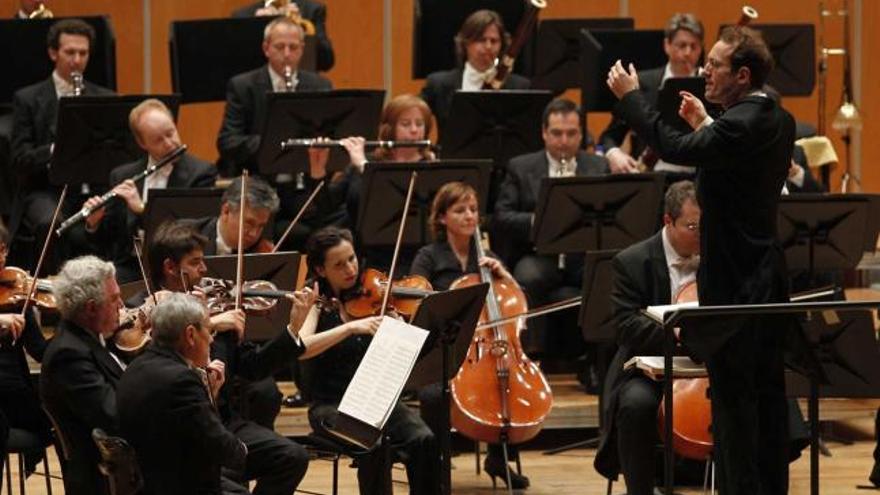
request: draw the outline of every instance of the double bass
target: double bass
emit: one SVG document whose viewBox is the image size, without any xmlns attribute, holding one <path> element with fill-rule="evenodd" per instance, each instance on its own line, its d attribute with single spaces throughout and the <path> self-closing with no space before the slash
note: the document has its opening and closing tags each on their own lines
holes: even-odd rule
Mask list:
<svg viewBox="0 0 880 495">
<path fill-rule="evenodd" d="M 515 444 L 527 441 L 538 434 L 552 406 L 552 394 L 549 384 L 537 365 L 526 357 L 519 340 L 522 318 L 515 321 L 492 325 L 476 331 L 464 362 L 450 384 L 451 398 L 451 424 L 464 435 L 473 439 L 490 443 Z M 526 297 L 515 281 L 495 278 L 488 267 L 482 265 L 478 274 L 464 275 L 450 285 L 452 289 L 483 283 L 489 284 L 486 302 L 480 316 L 480 322 L 495 322 L 507 316 L 526 313 L 527 307 Z M 486 255 L 480 241 L 480 231 L 478 227 L 475 233 L 478 260 Z"/>
</svg>

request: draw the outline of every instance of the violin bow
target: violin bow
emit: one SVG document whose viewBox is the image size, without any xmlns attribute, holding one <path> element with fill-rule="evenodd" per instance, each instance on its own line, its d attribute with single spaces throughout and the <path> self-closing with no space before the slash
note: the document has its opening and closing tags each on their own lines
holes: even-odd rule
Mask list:
<svg viewBox="0 0 880 495">
<path fill-rule="evenodd" d="M 242 173 L 241 180 L 241 188 L 239 210 L 238 239 L 237 242 L 236 281 L 235 309 L 239 311 L 242 307 L 242 295 L 241 291 L 243 284 L 243 241 L 244 215 L 246 204 L 246 197 L 248 182 L 248 170 L 244 169 Z"/>
<path fill-rule="evenodd" d="M 407 214 L 411 201 L 418 173 L 417 171 L 413 171 L 411 175 L 406 197 L 401 216 L 401 221 L 399 227 L 393 255 L 389 271 L 388 280 L 388 285 L 383 296 L 382 304 L 379 317 L 384 317 L 391 290 L 392 281 L 394 276 L 402 238 L 406 223 Z"/>
<path fill-rule="evenodd" d="M 22 318 L 26 317 L 30 302 L 36 292 L 38 277 L 50 243 L 51 235 L 54 231 L 59 214 L 65 200 L 68 186 L 66 184 L 61 193 L 50 224 L 48 232 L 43 244 L 41 253 L 37 263 L 27 295 L 21 313 Z"/>
<path fill-rule="evenodd" d="M 142 254 L 143 237 L 138 236 L 133 236 L 133 244 L 139 268 L 143 278 L 145 287 L 149 298 L 153 299 L 154 305 L 158 305 L 157 297 L 152 289 L 150 280 L 147 276 L 145 265 Z"/>
<path fill-rule="evenodd" d="M 300 209 L 279 240 L 272 249 L 271 253 L 277 252 L 280 247 L 284 242 L 307 209 L 315 199 L 318 193 L 324 186 L 325 182 L 321 181 L 316 187 Z"/>
</svg>

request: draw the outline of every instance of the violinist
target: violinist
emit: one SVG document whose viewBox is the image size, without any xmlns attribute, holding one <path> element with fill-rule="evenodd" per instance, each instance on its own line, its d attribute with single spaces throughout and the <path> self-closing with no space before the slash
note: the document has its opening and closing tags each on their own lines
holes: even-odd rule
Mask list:
<svg viewBox="0 0 880 495">
<path fill-rule="evenodd" d="M 327 430 L 337 416 L 337 408 L 347 387 L 359 365 L 380 322 L 380 318 L 372 317 L 354 320 L 340 305 L 325 305 L 320 311 L 314 310 L 317 317 L 307 320 L 303 333 L 343 333 L 345 338 L 307 362 L 307 388 L 312 400 L 309 410 L 310 424 L 317 433 L 328 435 Z M 435 436 L 420 417 L 400 401 L 390 413 L 384 432 L 389 438 L 392 456 L 405 462 L 410 493 L 424 495 L 439 493 L 440 465 L 439 450 Z M 359 278 L 359 266 L 350 231 L 335 227 L 327 227 L 314 233 L 308 241 L 306 251 L 310 271 L 316 278 L 321 297 L 343 301 L 356 290 Z M 382 452 L 373 452 L 358 458 L 358 479 L 361 495 L 383 494 L 384 464 Z"/>
<path fill-rule="evenodd" d="M 172 113 L 162 101 L 152 98 L 143 101 L 132 109 L 129 115 L 129 128 L 137 144 L 147 154 L 143 158 L 118 166 L 111 171 L 109 181 L 120 200 L 113 201 L 105 207 L 95 211 L 81 224 L 75 226 L 66 234 L 72 245 L 87 246 L 93 252 L 114 263 L 120 283 L 136 280 L 141 277 L 134 254 L 133 239 L 142 226 L 141 221 L 151 189 L 213 187 L 216 179 L 216 167 L 186 152 L 175 162 L 161 168 L 155 173 L 136 183 L 130 179 L 179 148 L 182 144 Z M 83 207 L 91 208 L 100 201 L 99 196 L 94 196 L 85 201 Z"/>
<path fill-rule="evenodd" d="M 511 43 L 511 36 L 506 30 L 501 16 L 493 10 L 477 10 L 466 18 L 454 39 L 459 67 L 450 70 L 436 72 L 428 75 L 425 85 L 421 92 L 421 96 L 428 104 L 437 117 L 439 130 L 443 132 L 451 108 L 452 98 L 456 90 L 474 91 L 481 90 L 484 83 L 495 75 L 495 62 Z M 530 85 L 529 80 L 516 74 L 510 74 L 501 89 L 510 90 L 528 89 Z"/>
<path fill-rule="evenodd" d="M 24 430 L 37 436 L 44 445 L 50 445 L 52 440 L 49 422 L 42 409 L 36 391 L 33 386 L 25 356 L 25 352 L 37 362 L 41 362 L 47 345 L 35 314 L 35 308 L 31 307 L 23 318 L 19 311 L 0 312 L 0 415 L 5 416 L 9 428 Z M 0 273 L 5 269 L 11 235 L 0 220 Z M 43 458 L 44 449 L 40 448 L 32 452 L 25 452 L 25 470 L 29 475 Z"/>
<path fill-rule="evenodd" d="M 243 340 L 246 317 L 242 310 L 230 310 L 210 318 L 212 329 L 218 332 L 211 346 L 211 357 L 225 363 L 226 384 L 220 388 L 217 404 L 223 424 L 248 447 L 246 469 L 223 479 L 223 492 L 239 493 L 246 480 L 257 480 L 257 493 L 292 493 L 305 474 L 308 462 L 308 455 L 302 446 L 276 433 L 272 427 L 279 409 L 280 394 L 271 376 L 297 358 L 305 349 L 297 334 L 302 323 L 298 316 L 305 312 L 294 303 L 287 328 L 279 331 L 277 336 L 260 346 Z M 182 220 L 165 224 L 156 232 L 148 249 L 153 286 L 177 292 L 192 290 L 206 273 L 204 258 L 206 239 Z M 233 387 L 229 384 L 237 379 L 247 380 L 239 387 Z"/>
<path fill-rule="evenodd" d="M 488 266 L 496 277 L 513 280 L 512 276 L 498 259 L 491 257 L 477 259 L 474 233 L 479 223 L 479 209 L 476 192 L 471 186 L 461 182 L 450 182 L 441 187 L 434 197 L 430 215 L 430 223 L 435 242 L 419 249 L 409 273 L 423 276 L 428 279 L 435 290 L 447 290 L 452 283 L 464 274 L 479 272 L 479 266 Z M 442 426 L 436 412 L 440 406 L 440 386 L 428 386 L 419 393 L 422 414 L 437 436 Z M 485 472 L 494 478 L 499 477 L 506 482 L 503 452 L 499 444 L 490 444 L 484 464 Z M 513 490 L 529 487 L 529 478 L 511 470 L 510 475 Z M 515 446 L 510 446 L 509 454 L 516 456 Z"/>
</svg>

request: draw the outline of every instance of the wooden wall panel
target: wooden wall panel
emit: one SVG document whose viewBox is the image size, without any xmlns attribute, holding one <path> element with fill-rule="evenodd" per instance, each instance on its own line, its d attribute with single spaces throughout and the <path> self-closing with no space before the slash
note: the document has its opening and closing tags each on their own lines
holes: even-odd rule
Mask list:
<svg viewBox="0 0 880 495">
<path fill-rule="evenodd" d="M 880 79 L 880 65 L 876 60 L 876 54 L 880 46 L 880 30 L 871 22 L 880 19 L 880 2 L 869 0 L 864 0 L 862 16 L 862 51 L 861 56 L 862 80 L 862 99 L 857 102 L 861 111 L 864 123 L 863 129 L 861 133 L 861 149 L 862 191 L 880 193 L 880 141 L 878 137 L 880 133 L 880 87 L 877 83 Z"/>
</svg>

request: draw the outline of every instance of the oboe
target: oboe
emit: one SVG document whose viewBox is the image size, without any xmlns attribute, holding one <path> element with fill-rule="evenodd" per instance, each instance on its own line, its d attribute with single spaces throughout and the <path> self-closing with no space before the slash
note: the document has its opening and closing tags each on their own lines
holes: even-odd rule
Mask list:
<svg viewBox="0 0 880 495">
<path fill-rule="evenodd" d="M 433 143 L 429 140 L 369 140 L 364 143 L 365 148 L 371 149 L 380 148 L 384 149 L 407 148 L 433 148 Z M 281 146 L 282 150 L 288 150 L 294 148 L 307 148 L 311 147 L 320 148 L 338 148 L 343 147 L 342 140 L 321 140 L 313 138 L 297 138 L 282 141 Z"/>
<path fill-rule="evenodd" d="M 66 219 L 55 231 L 56 235 L 60 236 L 67 230 L 74 225 L 84 220 L 95 211 L 105 206 L 111 200 L 117 196 L 116 192 L 112 190 L 99 197 L 99 203 L 89 208 L 85 207 L 75 214 Z M 182 145 L 166 155 L 153 165 L 147 167 L 142 171 L 134 175 L 130 180 L 136 182 L 146 178 L 178 158 L 186 151 L 187 145 Z"/>
</svg>

